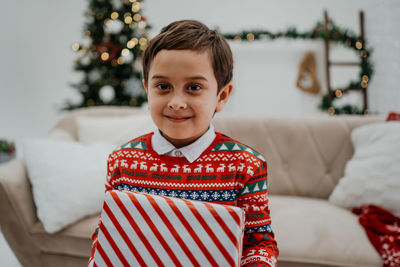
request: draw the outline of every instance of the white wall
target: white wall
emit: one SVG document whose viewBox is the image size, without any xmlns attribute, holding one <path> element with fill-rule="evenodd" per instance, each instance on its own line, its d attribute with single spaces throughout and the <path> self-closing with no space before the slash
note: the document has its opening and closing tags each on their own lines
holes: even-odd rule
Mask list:
<svg viewBox="0 0 400 267">
<path fill-rule="evenodd" d="M 20 0 L 22 1 L 7 1 L 3 8 L 0 24 L 1 39 L 0 48 L 0 138 L 15 139 L 31 136 L 45 136 L 62 114 L 57 110 L 66 98 L 77 100 L 79 96 L 67 83 L 79 81 L 80 74 L 73 70 L 73 62 L 76 56 L 70 49 L 72 43 L 81 39 L 87 1 L 78 0 L 64 1 L 39 0 L 35 1 Z M 329 14 L 338 25 L 358 31 L 358 12 L 361 8 L 365 13 L 366 38 L 374 48 L 373 60 L 377 69 L 369 87 L 369 102 L 371 111 L 385 113 L 390 110 L 399 110 L 400 96 L 397 78 L 399 74 L 399 46 L 400 38 L 398 34 L 400 9 L 400 1 L 392 0 L 335 0 L 283 0 L 256 0 L 248 1 L 230 0 L 212 1 L 146 0 L 144 13 L 153 27 L 151 33 L 152 37 L 165 25 L 174 20 L 189 18 L 200 20 L 212 28 L 218 27 L 221 32 L 235 32 L 245 29 L 266 29 L 272 31 L 284 30 L 290 26 L 294 26 L 300 31 L 305 31 L 313 27 L 316 21 L 323 19 L 323 10 L 328 9 Z M 231 100 L 224 112 L 238 113 L 300 116 L 298 115 L 318 113 L 316 106 L 320 100 L 320 96 L 307 95 L 295 87 L 298 65 L 304 53 L 310 49 L 317 55 L 318 77 L 324 91 L 325 74 L 323 67 L 323 45 L 319 42 L 278 40 L 271 42 L 261 42 L 249 44 L 232 44 L 235 62 L 234 82 L 235 91 Z M 333 72 L 334 85 L 346 85 L 351 78 L 357 76 L 358 69 L 347 69 Z M 347 57 L 348 51 L 338 50 L 331 55 L 336 58 Z M 357 95 L 351 98 L 351 102 L 358 102 Z"/>
</svg>

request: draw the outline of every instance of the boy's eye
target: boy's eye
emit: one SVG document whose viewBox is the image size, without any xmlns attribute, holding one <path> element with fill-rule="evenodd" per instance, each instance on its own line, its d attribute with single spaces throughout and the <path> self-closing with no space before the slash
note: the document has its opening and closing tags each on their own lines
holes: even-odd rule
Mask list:
<svg viewBox="0 0 400 267">
<path fill-rule="evenodd" d="M 161 90 L 167 90 L 169 88 L 167 84 L 165 84 L 161 83 L 156 86 L 156 87 L 160 89 Z"/>
<path fill-rule="evenodd" d="M 201 89 L 201 86 L 197 84 L 193 84 L 188 86 L 188 90 L 195 91 L 197 91 Z"/>
</svg>

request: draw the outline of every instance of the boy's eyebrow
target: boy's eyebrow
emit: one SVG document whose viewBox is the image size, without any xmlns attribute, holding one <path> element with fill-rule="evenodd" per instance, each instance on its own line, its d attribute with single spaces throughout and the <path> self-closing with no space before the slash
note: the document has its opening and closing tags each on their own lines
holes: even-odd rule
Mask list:
<svg viewBox="0 0 400 267">
<path fill-rule="evenodd" d="M 205 77 L 201 75 L 196 75 L 198 76 L 185 77 L 186 80 L 200 80 L 198 79 L 208 81 Z M 150 78 L 153 79 L 168 79 L 168 77 L 167 76 L 159 75 L 154 75 Z"/>
</svg>

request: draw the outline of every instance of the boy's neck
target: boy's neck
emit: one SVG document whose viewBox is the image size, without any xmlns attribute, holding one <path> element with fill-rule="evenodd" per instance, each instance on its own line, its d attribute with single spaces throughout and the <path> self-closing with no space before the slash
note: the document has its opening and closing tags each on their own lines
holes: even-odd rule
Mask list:
<svg viewBox="0 0 400 267">
<path fill-rule="evenodd" d="M 175 139 L 171 138 L 166 135 L 160 130 L 159 130 L 162 136 L 166 139 L 173 145 L 177 148 L 181 148 L 191 144 L 193 143 L 206 133 L 208 131 L 209 127 L 207 129 L 197 136 L 186 139 Z"/>
</svg>

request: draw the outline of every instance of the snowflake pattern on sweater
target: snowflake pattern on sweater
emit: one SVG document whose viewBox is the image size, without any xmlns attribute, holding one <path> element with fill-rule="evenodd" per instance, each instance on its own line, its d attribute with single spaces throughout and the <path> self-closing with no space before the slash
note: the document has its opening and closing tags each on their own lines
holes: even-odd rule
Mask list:
<svg viewBox="0 0 400 267">
<path fill-rule="evenodd" d="M 132 140 L 110 154 L 107 164 L 106 190 L 115 189 L 133 191 L 192 200 L 204 201 L 241 207 L 246 213 L 244 242 L 241 266 L 276 266 L 277 258 L 279 253 L 271 226 L 271 219 L 269 213 L 268 201 L 267 164 L 263 157 L 253 149 L 223 134 L 216 132 L 216 137 L 210 146 L 192 164 L 183 157 L 176 157 L 164 155 L 158 155 L 151 146 L 151 139 L 153 132 Z M 98 228 L 93 235 L 92 254 L 89 260 L 89 265 L 92 261 L 97 240 Z"/>
</svg>

